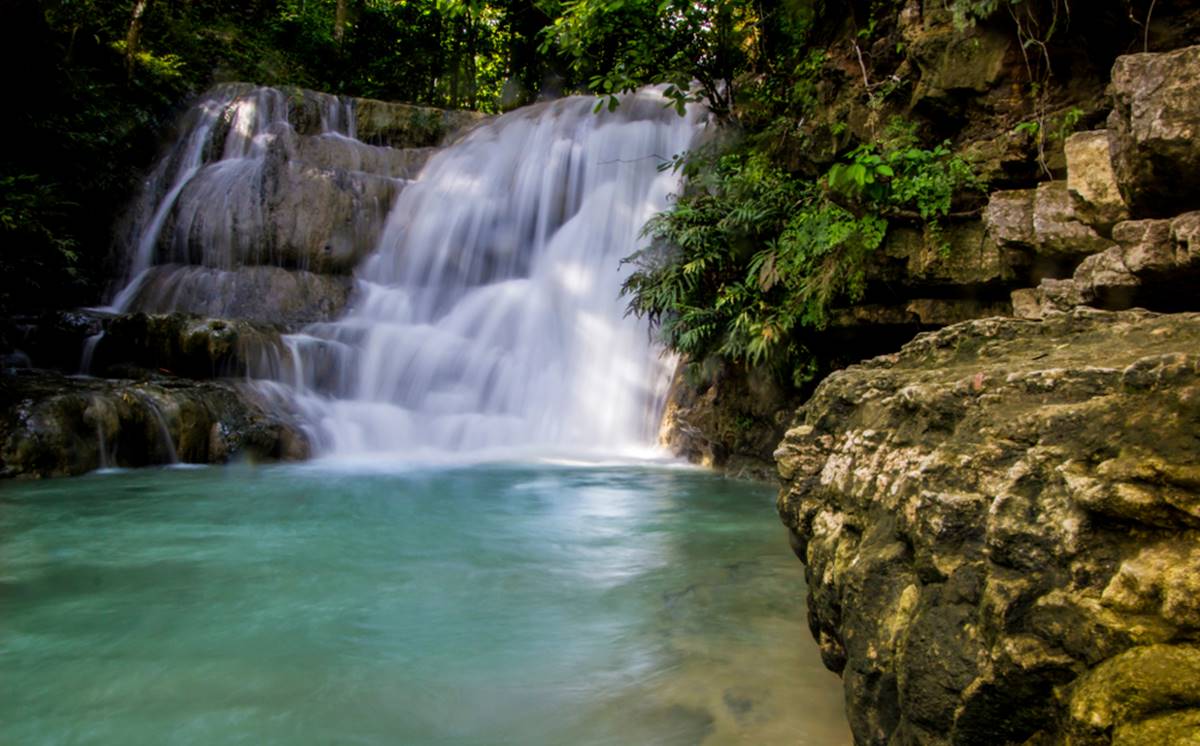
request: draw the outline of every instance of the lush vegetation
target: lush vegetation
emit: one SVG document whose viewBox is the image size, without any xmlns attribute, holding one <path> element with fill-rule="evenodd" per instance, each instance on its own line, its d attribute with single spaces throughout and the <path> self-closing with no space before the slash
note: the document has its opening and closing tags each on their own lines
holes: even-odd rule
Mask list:
<svg viewBox="0 0 1200 746">
<path fill-rule="evenodd" d="M 658 215 L 646 228 L 655 242 L 630 259 L 638 268 L 625 285 L 632 311 L 658 324 L 668 345 L 698 361 L 714 355 L 755 365 L 770 364 L 802 383 L 808 372 L 802 330 L 823 327 L 833 300 L 857 300 L 863 292 L 865 264 L 871 252 L 882 244 L 891 219 L 918 221 L 926 227 L 926 241 L 940 243 L 939 220 L 948 216 L 955 197 L 978 186 L 970 165 L 943 145 L 921 148 L 910 126 L 896 120 L 882 139 L 855 147 L 817 179 L 802 179 L 772 164 L 766 152 L 753 147 L 738 148 L 697 170 L 688 193 L 679 199 L 671 211 Z"/>
<path fill-rule="evenodd" d="M 0 309 L 8 312 L 98 301 L 103 288 L 112 227 L 173 119 L 189 98 L 220 80 L 246 80 L 267 84 L 304 86 L 333 92 L 491 111 L 528 102 L 568 67 L 555 50 L 540 51 L 549 17 L 561 4 L 518 0 L 193 0 L 183 3 L 149 0 L 15 0 L 6 4 L 5 25 L 25 43 L 4 45 L 3 62 L 10 75 L 9 137 L 0 155 Z"/>
<path fill-rule="evenodd" d="M 649 83 L 664 84 L 668 106 L 702 102 L 721 122 L 724 135 L 668 164 L 687 175 L 687 192 L 646 227 L 653 246 L 629 259 L 636 271 L 625 287 L 631 311 L 654 320 L 668 345 L 698 360 L 712 356 L 791 372 L 805 369 L 804 334 L 827 323 L 831 306 L 861 296 L 866 261 L 896 222 L 924 227 L 929 245 L 942 246 L 941 225 L 954 211 L 969 207 L 979 186 L 970 165 L 905 107 L 913 82 L 903 74 L 907 41 L 897 30 L 902 0 L 781 0 L 189 0 L 15 0 L 8 19 L 31 40 L 32 55 L 8 44 L 7 69 L 27 71 L 15 77 L 15 132 L 0 158 L 0 309 L 25 309 L 98 300 L 111 228 L 172 119 L 189 98 L 216 81 L 234 79 L 493 112 L 563 91 L 593 91 L 598 107 L 619 105 L 617 94 Z M 1055 130 L 1043 102 L 1051 66 L 1049 43 L 1065 27 L 1070 7 L 1061 0 L 939 0 L 942 9 L 962 30 L 996 16 L 1026 50 L 1029 115 L 1024 127 L 1045 143 Z M 852 101 L 852 108 L 829 115 L 830 98 Z"/>
</svg>

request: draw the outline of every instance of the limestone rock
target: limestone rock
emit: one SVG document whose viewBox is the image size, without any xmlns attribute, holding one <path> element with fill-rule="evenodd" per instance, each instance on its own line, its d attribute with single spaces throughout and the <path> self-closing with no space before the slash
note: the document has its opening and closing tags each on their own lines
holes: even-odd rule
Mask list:
<svg viewBox="0 0 1200 746">
<path fill-rule="evenodd" d="M 1008 57 L 1013 50 L 1012 40 L 1000 30 L 982 26 L 962 30 L 936 13 L 927 11 L 924 24 L 919 27 L 912 26 L 907 34 L 910 45 L 908 55 L 919 70 L 920 78 L 913 95 L 913 105 L 962 93 L 985 93 L 1001 80 L 1006 69 Z"/>
<path fill-rule="evenodd" d="M 775 478 L 771 454 L 784 430 L 785 422 L 780 413 L 787 410 L 788 392 L 775 381 L 769 373 L 761 370 L 747 373 L 729 364 L 722 364 L 718 370 L 705 371 L 702 366 L 692 366 L 685 361 L 678 366 L 669 391 L 660 429 L 659 441 L 673 452 L 693 462 L 720 469 L 730 474 L 767 481 Z"/>
<path fill-rule="evenodd" d="M 159 240 L 158 259 L 164 263 L 196 264 L 224 269 L 261 265 L 300 269 L 325 274 L 347 274 L 376 246 L 389 210 L 404 184 L 403 177 L 414 174 L 426 151 L 415 154 L 368 146 L 345 138 L 300 136 L 283 126 L 270 137 L 265 160 L 256 166 L 252 161 L 220 161 L 201 170 L 184 188 Z"/>
<path fill-rule="evenodd" d="M 1021 318 L 1040 319 L 1049 311 L 1065 311 L 1082 304 L 1117 311 L 1138 306 L 1167 310 L 1181 310 L 1195 307 L 1194 283 L 1200 278 L 1200 254 L 1195 249 L 1200 232 L 1200 212 L 1192 212 L 1167 220 L 1126 221 L 1113 226 L 1112 235 L 1116 245 L 1086 257 L 1078 264 L 1071 279 L 1045 279 L 1036 289 L 1023 289 L 1012 292 L 1014 313 Z"/>
<path fill-rule="evenodd" d="M 20 376 L 0 376 L 0 477 L 52 477 L 76 475 L 102 467 L 132 467 L 171 462 L 172 456 L 188 463 L 216 463 L 240 457 L 269 460 L 306 458 L 309 449 L 307 438 L 297 424 L 277 406 L 267 407 L 247 384 L 214 381 L 194 382 L 165 378 L 143 381 L 72 378 L 45 372 L 32 372 Z"/>
<path fill-rule="evenodd" d="M 1034 288 L 1024 288 L 1012 291 L 1010 297 L 1014 317 L 1022 319 L 1035 320 L 1041 320 L 1044 316 L 1045 311 L 1038 290 Z"/>
<path fill-rule="evenodd" d="M 858 304 L 851 307 L 831 310 L 828 325 L 835 329 L 841 328 L 907 325 L 925 327 L 943 326 L 971 319 L 1011 315 L 1010 303 L 966 298 L 915 298 L 896 305 L 870 304 Z"/>
<path fill-rule="evenodd" d="M 94 349 L 91 373 L 101 373 L 113 365 L 139 367 L 194 379 L 222 377 L 244 377 L 277 379 L 289 357 L 276 327 L 237 319 L 213 319 L 180 314 L 154 314 L 137 313 L 115 317 L 106 321 L 103 335 Z"/>
<path fill-rule="evenodd" d="M 983 223 L 977 220 L 968 222 L 952 222 L 943 226 L 937 235 L 928 235 L 917 229 L 902 227 L 892 228 L 867 269 L 867 281 L 883 281 L 913 289 L 940 286 L 966 286 L 1008 282 L 1024 273 L 1029 263 L 1028 252 L 1001 245 L 987 231 Z"/>
<path fill-rule="evenodd" d="M 86 310 L 58 311 L 29 316 L 10 316 L 0 321 L 0 352 L 7 358 L 4 368 L 31 367 L 61 370 L 68 373 L 80 373 L 81 353 L 86 340 L 102 330 L 103 319 L 101 315 Z"/>
<path fill-rule="evenodd" d="M 992 239 L 1003 245 L 1031 248 L 1037 244 L 1034 226 L 1034 205 L 1036 192 L 1032 190 L 1000 190 L 992 193 L 984 212 L 983 220 L 988 233 Z"/>
<path fill-rule="evenodd" d="M 345 306 L 353 287 L 353 280 L 348 276 L 320 275 L 306 271 L 260 266 L 227 270 L 198 266 L 160 265 L 149 270 L 138 288 L 132 306 L 148 313 L 180 312 L 204 317 L 235 318 L 260 323 L 294 326 L 310 322 L 328 320 L 337 316 Z"/>
<path fill-rule="evenodd" d="M 1200 633 L 1200 460 L 1194 435 L 1200 431 L 1200 314 L 1158 315 L 1143 311 L 1106 312 L 1080 308 L 1046 315 L 1044 321 L 984 318 L 921 335 L 897 352 L 831 374 L 802 408 L 775 453 L 783 485 L 778 505 L 798 556 L 806 563 L 811 627 L 828 666 L 844 677 L 849 718 L 857 743 L 988 744 L 1019 743 L 1151 743 L 1153 737 L 1185 735 L 1200 713 L 1196 646 Z"/>
<path fill-rule="evenodd" d="M 1046 278 L 1035 288 L 1013 290 L 1011 294 L 1011 301 L 1014 317 L 1032 320 L 1041 320 L 1049 314 L 1069 311 L 1077 307 L 1088 305 L 1094 299 L 1082 286 L 1073 279 L 1062 279 Z"/>
<path fill-rule="evenodd" d="M 360 98 L 354 100 L 357 138 L 371 144 L 405 148 L 436 146 L 487 117 L 477 112 L 448 110 Z"/>
<path fill-rule="evenodd" d="M 1109 134 L 1105 131 L 1092 131 L 1073 134 L 1067 138 L 1064 145 L 1067 164 L 1067 187 L 1074 202 L 1075 209 L 1081 220 L 1103 232 L 1110 230 L 1113 225 L 1130 216 L 1119 188 L 1112 164 Z"/>
<path fill-rule="evenodd" d="M 1032 221 L 1035 245 L 1039 252 L 1053 255 L 1081 257 L 1102 251 L 1112 245 L 1091 227 L 1078 219 L 1066 181 L 1055 181 L 1040 184 L 1035 193 Z"/>
<path fill-rule="evenodd" d="M 1095 304 L 1107 308 L 1127 308 L 1132 307 L 1136 291 L 1141 283 L 1125 262 L 1120 247 L 1113 247 L 1100 253 L 1092 255 L 1084 259 L 1077 268 L 1072 279 L 1073 284 L 1078 288 L 1078 295 L 1081 303 Z"/>
<path fill-rule="evenodd" d="M 1125 199 L 1135 217 L 1165 216 L 1200 207 L 1200 45 L 1160 54 L 1135 54 L 1118 57 L 1113 67 L 1110 91 L 1115 105 L 1107 123 L 1112 139 L 1115 174 Z"/>
<path fill-rule="evenodd" d="M 1173 729 L 1157 716 L 1172 716 L 1177 727 L 1189 721 L 1195 724 L 1200 706 L 1200 647 L 1192 645 L 1151 645 L 1133 649 L 1103 663 L 1082 677 L 1075 689 L 1069 705 L 1071 744 L 1107 744 L 1109 732 L 1116 726 L 1119 735 L 1110 742 L 1145 743 L 1146 731 L 1153 730 L 1167 736 Z M 1178 744 L 1186 742 L 1168 737 L 1159 744 Z M 1177 733 L 1193 737 L 1197 734 L 1180 728 Z M 1152 725 L 1145 722 L 1154 717 Z"/>
<path fill-rule="evenodd" d="M 1124 221 L 1113 228 L 1113 238 L 1120 247 L 1121 260 L 1132 274 L 1141 275 L 1172 270 L 1176 268 L 1175 250 L 1172 245 L 1171 222 L 1167 220 Z"/>
</svg>

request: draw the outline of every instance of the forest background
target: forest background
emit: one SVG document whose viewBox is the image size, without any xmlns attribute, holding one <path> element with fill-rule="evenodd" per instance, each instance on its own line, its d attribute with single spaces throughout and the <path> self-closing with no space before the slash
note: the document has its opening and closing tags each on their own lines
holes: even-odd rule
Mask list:
<svg viewBox="0 0 1200 746">
<path fill-rule="evenodd" d="M 913 110 L 913 78 L 904 76 L 907 51 L 897 23 L 914 3 L 903 0 L 699 0 L 4 0 L 8 41 L 2 46 L 10 76 L 9 136 L 0 156 L 0 310 L 11 316 L 100 302 L 108 280 L 113 225 L 184 107 L 213 83 L 234 80 L 494 113 L 565 93 L 595 93 L 598 109 L 617 105 L 615 95 L 649 83 L 663 84 L 665 107 L 701 101 L 712 110 L 715 136 L 688 154 L 672 154 L 662 167 L 682 169 L 689 185 L 669 210 L 650 223 L 651 249 L 629 258 L 636 270 L 626 287 L 631 312 L 650 317 L 669 346 L 696 361 L 716 359 L 769 367 L 798 385 L 812 377 L 802 332 L 822 327 L 829 304 L 861 294 L 861 266 L 895 223 L 921 226 L 928 241 L 938 243 L 940 221 L 977 211 L 989 184 L 969 158 L 959 156 L 964 124 L 945 112 Z M 1016 120 L 997 123 L 1026 138 L 1033 153 L 1082 123 L 1088 112 L 1053 101 L 1055 54 L 1101 21 L 1135 41 L 1153 3 L 1111 0 L 1073 20 L 1065 0 L 928 0 L 924 12 L 942 14 L 961 30 L 995 19 L 1027 49 Z M 823 110 L 852 87 L 855 111 L 843 121 Z"/>
</svg>

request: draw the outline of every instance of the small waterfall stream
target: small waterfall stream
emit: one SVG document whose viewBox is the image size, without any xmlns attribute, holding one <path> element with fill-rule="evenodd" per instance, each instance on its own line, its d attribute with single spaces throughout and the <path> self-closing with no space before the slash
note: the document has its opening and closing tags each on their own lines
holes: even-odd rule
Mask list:
<svg viewBox="0 0 1200 746">
<path fill-rule="evenodd" d="M 173 437 L 166 420 L 161 410 L 150 395 L 140 392 L 137 396 L 151 416 L 158 431 L 158 436 L 167 456 L 167 464 L 178 464 L 179 460 Z"/>
</svg>

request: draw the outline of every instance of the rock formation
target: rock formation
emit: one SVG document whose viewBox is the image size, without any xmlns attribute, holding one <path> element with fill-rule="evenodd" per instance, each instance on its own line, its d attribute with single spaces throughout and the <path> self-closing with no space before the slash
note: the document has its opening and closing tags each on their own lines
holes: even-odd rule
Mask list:
<svg viewBox="0 0 1200 746">
<path fill-rule="evenodd" d="M 308 455 L 308 441 L 292 419 L 247 384 L 229 380 L 196 381 L 157 375 L 144 380 L 65 377 L 49 372 L 0 376 L 0 477 L 46 477 L 69 476 L 107 467 L 133 467 L 177 462 L 218 463 L 243 457 L 256 460 L 301 459 Z"/>
<path fill-rule="evenodd" d="M 308 438 L 281 398 L 272 398 L 269 384 L 251 385 L 246 377 L 277 380 L 295 366 L 281 334 L 338 316 L 352 295 L 354 266 L 376 245 L 394 198 L 439 144 L 481 120 L 481 115 L 363 99 L 347 99 L 299 89 L 271 89 L 236 83 L 219 86 L 202 98 L 181 120 L 182 138 L 161 158 L 127 219 L 118 264 L 133 281 L 112 310 L 8 319 L 0 328 L 4 370 L 0 382 L 0 476 L 64 476 L 110 466 L 140 466 L 174 461 L 221 462 L 234 458 L 297 459 L 308 455 Z M 319 355 L 306 375 L 328 376 Z M 64 377 L 82 370 L 100 378 Z"/>
<path fill-rule="evenodd" d="M 1168 53 L 1121 57 L 1114 66 L 1108 129 L 1075 134 L 1065 141 L 1065 178 L 991 194 L 982 216 L 981 268 L 1011 288 L 1011 305 L 998 317 L 971 320 L 922 334 L 896 352 L 845 368 L 827 377 L 797 413 L 775 455 L 783 482 L 778 508 L 808 575 L 810 624 L 827 666 L 843 675 L 851 725 L 859 744 L 1200 744 L 1200 314 L 1198 238 L 1200 223 L 1194 185 L 1200 98 L 1193 95 L 1200 47 Z"/>
<path fill-rule="evenodd" d="M 808 577 L 810 622 L 827 666 L 843 675 L 852 726 L 858 743 L 1020 743 L 1040 734 L 1044 743 L 1188 743 L 1200 714 L 1200 447 L 1200 315 L 1077 310 L 1038 322 L 1012 319 L 975 320 L 920 336 L 899 352 L 836 372 L 820 385 L 775 453 L 785 485 L 778 504 Z"/>
</svg>

